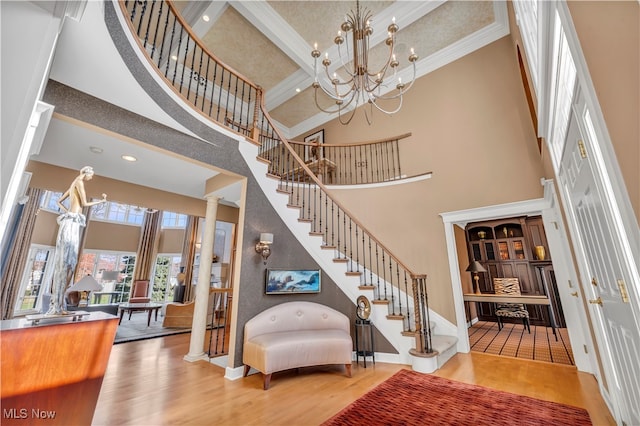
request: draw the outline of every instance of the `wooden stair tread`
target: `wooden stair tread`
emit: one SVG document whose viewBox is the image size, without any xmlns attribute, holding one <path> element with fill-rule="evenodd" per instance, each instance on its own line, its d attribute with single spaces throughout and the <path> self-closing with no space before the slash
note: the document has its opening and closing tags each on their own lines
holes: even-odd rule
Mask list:
<svg viewBox="0 0 640 426">
<path fill-rule="evenodd" d="M 362 272 L 354 271 L 347 271 L 345 274 L 348 276 L 361 276 L 362 274 Z"/>
<path fill-rule="evenodd" d="M 335 263 L 346 263 L 350 260 L 346 258 L 334 258 L 333 261 Z"/>
<path fill-rule="evenodd" d="M 387 315 L 386 318 L 392 320 L 404 320 L 405 318 L 405 316 L 404 315 L 400 315 L 396 314 L 397 315 Z"/>
<path fill-rule="evenodd" d="M 336 248 L 336 246 L 324 245 L 323 244 L 320 248 L 324 250 L 335 250 Z"/>
</svg>

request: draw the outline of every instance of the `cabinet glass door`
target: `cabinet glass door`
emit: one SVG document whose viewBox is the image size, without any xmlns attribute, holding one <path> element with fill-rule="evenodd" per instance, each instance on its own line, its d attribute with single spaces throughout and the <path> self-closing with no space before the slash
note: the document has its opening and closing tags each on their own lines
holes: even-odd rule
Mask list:
<svg viewBox="0 0 640 426">
<path fill-rule="evenodd" d="M 486 259 L 489 260 L 496 260 L 495 252 L 494 250 L 494 246 L 492 242 L 485 242 L 484 245 L 485 245 Z"/>
<path fill-rule="evenodd" d="M 498 242 L 498 246 L 500 258 L 502 260 L 508 260 L 510 259 L 508 246 L 507 242 Z"/>
<path fill-rule="evenodd" d="M 513 243 L 515 258 L 518 259 L 525 259 L 525 252 L 524 248 L 523 241 L 519 240 L 514 240 Z"/>
</svg>

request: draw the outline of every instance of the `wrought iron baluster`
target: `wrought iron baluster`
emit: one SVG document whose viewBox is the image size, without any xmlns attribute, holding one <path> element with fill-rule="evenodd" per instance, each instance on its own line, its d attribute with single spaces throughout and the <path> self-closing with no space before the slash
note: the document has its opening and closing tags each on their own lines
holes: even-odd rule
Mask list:
<svg viewBox="0 0 640 426">
<path fill-rule="evenodd" d="M 205 104 L 207 100 L 207 92 L 209 85 L 209 68 L 211 61 L 211 59 L 207 54 L 206 59 L 206 66 L 205 73 L 206 77 L 204 81 L 204 86 L 203 90 L 202 101 L 200 109 L 203 112 L 205 112 Z M 212 98 L 212 96 L 209 97 Z"/>
<path fill-rule="evenodd" d="M 226 70 L 221 66 L 221 80 L 220 84 L 218 88 L 218 100 L 217 107 L 216 120 L 220 122 L 220 117 L 222 102 L 222 88 L 224 84 L 225 74 Z M 226 110 L 225 112 L 225 118 L 226 116 Z"/>
<path fill-rule="evenodd" d="M 187 67 L 188 44 L 189 40 L 188 37 L 186 43 L 187 45 L 184 50 L 184 55 L 182 61 L 182 70 L 178 90 L 182 95 L 182 90 L 184 85 L 184 81 L 185 71 Z M 184 27 L 180 26 L 180 32 L 179 43 L 177 51 L 179 54 L 183 43 L 184 31 Z"/>
<path fill-rule="evenodd" d="M 141 28 L 147 5 L 147 3 L 145 0 L 141 5 L 141 9 L 139 17 L 138 26 L 137 24 L 136 30 L 138 37 L 140 34 Z"/>
<path fill-rule="evenodd" d="M 187 92 L 185 96 L 189 101 L 191 98 L 192 89 L 191 88 L 193 81 L 196 81 L 196 92 L 198 85 L 200 76 L 198 72 L 196 72 L 194 68 L 195 64 L 195 58 L 196 50 L 195 45 L 192 50 L 191 59 L 190 70 L 190 75 L 189 82 L 187 86 Z M 188 54 L 191 39 L 188 33 L 187 35 L 187 39 L 185 57 L 185 63 L 186 61 L 186 57 Z"/>
<path fill-rule="evenodd" d="M 174 15 L 173 18 L 173 22 L 171 32 L 171 36 L 169 46 L 169 52 L 171 52 L 172 51 L 175 34 L 176 30 L 177 19 Z M 173 73 L 173 76 L 171 80 L 173 86 L 174 84 L 175 87 L 175 77 L 177 73 L 177 61 L 175 61 Z M 166 66 L 165 77 L 169 78 L 169 70 L 171 63 L 170 59 L 166 61 Z"/>
</svg>

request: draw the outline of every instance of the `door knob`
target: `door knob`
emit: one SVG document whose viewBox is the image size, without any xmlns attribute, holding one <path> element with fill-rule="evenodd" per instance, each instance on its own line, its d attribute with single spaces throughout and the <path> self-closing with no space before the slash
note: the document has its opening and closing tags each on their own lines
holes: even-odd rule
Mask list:
<svg viewBox="0 0 640 426">
<path fill-rule="evenodd" d="M 570 293 L 571 296 L 578 297 L 578 293 L 577 291 L 575 292 Z"/>
<path fill-rule="evenodd" d="M 600 296 L 596 299 L 590 299 L 589 302 L 591 304 L 597 304 L 601 306 L 603 305 L 603 303 L 601 298 Z"/>
</svg>

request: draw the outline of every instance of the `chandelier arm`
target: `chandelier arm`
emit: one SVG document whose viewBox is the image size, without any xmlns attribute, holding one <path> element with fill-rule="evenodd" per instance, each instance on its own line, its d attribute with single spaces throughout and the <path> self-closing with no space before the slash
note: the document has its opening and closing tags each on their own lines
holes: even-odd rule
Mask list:
<svg viewBox="0 0 640 426">
<path fill-rule="evenodd" d="M 338 115 L 339 120 L 342 125 L 348 125 L 354 117 L 356 109 L 354 108 L 351 112 L 348 119 L 345 121 L 343 121 L 342 115 L 340 111 L 339 112 L 339 117 Z"/>
<path fill-rule="evenodd" d="M 341 65 L 341 66 L 349 75 L 354 76 L 355 74 L 355 68 L 353 67 L 348 67 L 349 63 L 353 63 L 353 61 L 346 62 L 346 64 L 341 51 L 340 44 L 338 44 L 338 55 Z M 347 52 L 347 60 L 349 57 L 349 37 L 348 32 L 345 36 L 345 41 Z"/>
<path fill-rule="evenodd" d="M 415 81 L 416 70 L 415 63 L 414 61 L 413 66 L 413 75 L 411 80 L 409 84 L 402 89 L 393 95 L 389 96 L 380 95 L 375 97 L 382 100 L 391 100 L 395 99 L 400 98 L 406 93 L 408 92 L 413 85 Z"/>
<path fill-rule="evenodd" d="M 329 70 L 327 66 L 325 66 L 325 76 L 328 81 L 331 82 L 331 86 L 335 88 L 336 92 L 338 92 L 338 86 L 349 86 L 353 87 L 355 77 L 351 75 L 351 79 L 344 81 L 341 80 L 336 71 L 334 79 L 329 73 Z M 351 89 L 343 94 L 338 93 L 334 96 L 328 93 L 326 88 L 323 86 L 324 91 L 330 96 L 337 100 L 347 96 Z M 322 87 L 322 83 L 318 79 L 316 75 L 316 80 Z M 335 96 L 338 96 L 336 99 Z"/>
<path fill-rule="evenodd" d="M 383 108 L 376 102 L 371 102 L 376 108 L 377 109 L 382 112 L 389 115 L 393 114 L 397 112 L 401 109 L 403 102 L 403 98 L 399 96 L 398 100 L 398 104 L 396 108 L 392 110 L 388 110 L 384 108 Z"/>
<path fill-rule="evenodd" d="M 335 101 L 339 101 L 343 104 L 337 104 L 337 109 L 332 110 L 328 108 L 322 108 L 318 103 L 317 91 L 317 87 L 314 91 L 314 99 L 317 107 L 324 112 L 331 113 L 335 113 L 341 108 L 345 108 L 351 104 L 356 97 L 356 92 L 354 91 L 350 93 L 350 96 L 346 102 L 345 101 L 346 97 L 342 98 L 335 98 L 332 94 L 327 92 L 325 88 L 319 85 L 323 92 L 331 99 Z M 356 107 L 357 109 L 358 102 L 356 102 Z"/>
<path fill-rule="evenodd" d="M 333 93 L 334 91 L 327 88 L 320 82 L 316 80 L 318 87 L 320 87 L 325 94 L 327 96 L 332 99 L 336 101 L 344 101 L 350 94 L 352 98 L 355 91 L 351 89 L 343 94 L 337 93 Z M 332 84 L 331 88 L 337 90 L 337 86 Z M 349 83 L 340 83 L 340 85 L 345 85 Z"/>
</svg>

